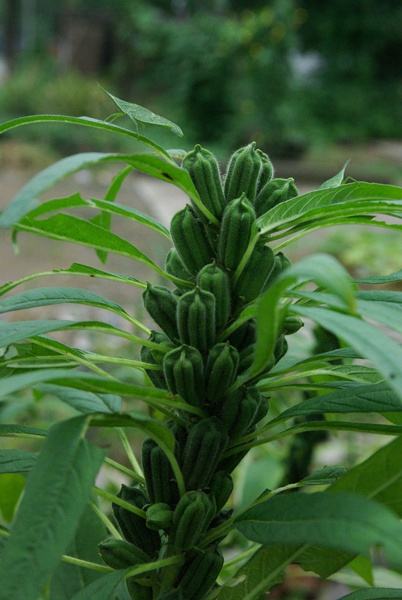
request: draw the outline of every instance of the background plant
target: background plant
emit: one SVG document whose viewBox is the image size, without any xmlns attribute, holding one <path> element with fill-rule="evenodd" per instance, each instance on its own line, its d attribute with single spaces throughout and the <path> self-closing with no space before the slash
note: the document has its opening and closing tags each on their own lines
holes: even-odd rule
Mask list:
<svg viewBox="0 0 402 600">
<path fill-rule="evenodd" d="M 2 473 L 31 473 L 11 526 L 3 525 L 0 574 L 5 582 L 0 598 L 58 597 L 63 591 L 73 598 L 142 598 L 257 598 L 277 583 L 285 567 L 294 561 L 325 578 L 379 544 L 389 565 L 401 568 L 399 508 L 400 476 L 401 345 L 381 329 L 383 325 L 401 333 L 400 292 L 362 290 L 332 257 L 315 254 L 292 266 L 281 251 L 292 242 L 318 228 L 342 224 L 367 224 L 399 231 L 399 222 L 384 223 L 379 215 L 400 218 L 402 190 L 395 186 L 344 181 L 344 170 L 313 192 L 299 196 L 293 181 L 274 178 L 271 160 L 252 143 L 238 150 L 230 160 L 223 189 L 214 155 L 198 146 L 189 154 L 167 150 L 138 131 L 139 123 L 165 127 L 180 134 L 179 126 L 140 107 L 115 98 L 117 109 L 135 122 L 135 131 L 108 121 L 80 117 L 34 116 L 12 120 L 0 127 L 1 132 L 32 123 L 68 123 L 118 135 L 144 144 L 148 153 L 84 153 L 63 159 L 31 180 L 1 215 L 0 224 L 18 234 L 25 231 L 94 248 L 103 263 L 111 252 L 142 262 L 173 287 L 156 286 L 100 268 L 82 264 L 34 275 L 2 285 L 1 313 L 62 303 L 85 304 L 104 309 L 130 324 L 130 330 L 104 321 L 28 320 L 1 322 L 2 394 L 6 402 L 20 389 L 31 388 L 40 396 L 50 392 L 74 408 L 79 415 L 55 424 L 48 431 L 28 425 L 1 424 L 1 436 L 42 440 L 39 455 L 11 447 L 2 451 Z M 395 436 L 395 440 L 352 469 L 329 468 L 294 481 L 289 472 L 279 488 L 265 492 L 235 514 L 223 509 L 231 493 L 231 471 L 248 450 L 291 436 L 314 443 L 305 432 L 346 431 Z M 175 216 L 169 231 L 150 217 L 115 201 L 121 185 L 133 168 L 175 185 L 188 194 L 191 204 Z M 67 273 L 80 277 L 96 277 L 143 289 L 146 309 L 164 333 L 151 331 L 146 324 L 111 300 L 82 288 L 41 287 L 19 292 L 16 288 L 27 281 Z M 37 198 L 60 179 L 84 167 L 113 162 L 124 163 L 102 200 L 78 195 L 39 202 Z M 142 349 L 140 359 L 118 357 L 69 346 L 47 334 L 71 329 L 87 330 L 125 338 Z M 163 267 L 112 231 L 112 214 L 136 221 L 171 240 L 175 245 Z M 329 333 L 312 354 L 300 358 L 287 351 L 287 337 L 302 325 L 302 320 L 313 321 Z M 113 429 L 129 455 L 130 468 L 113 461 L 85 436 L 89 429 Z M 93 483 L 103 461 L 129 477 L 134 484 L 115 494 Z M 145 434 L 141 469 L 125 434 L 132 428 Z M 237 536 L 244 550 L 223 565 L 222 552 L 227 534 Z M 112 367 L 116 365 L 145 370 L 151 380 L 142 385 L 120 375 Z M 142 400 L 149 412 L 125 410 L 121 398 Z M 377 285 L 401 280 L 400 272 L 363 280 Z M 99 496 L 113 506 L 114 520 L 95 503 Z M 305 400 L 292 405 L 290 394 L 295 388 L 306 392 Z M 385 422 L 370 422 L 364 417 L 373 413 L 386 416 Z M 371 598 L 383 598 L 389 592 L 370 590 Z M 308 449 L 298 468 L 307 469 Z M 315 493 L 285 493 L 298 488 Z M 106 527 L 113 538 L 104 542 Z M 218 574 L 220 587 L 212 587 Z"/>
</svg>

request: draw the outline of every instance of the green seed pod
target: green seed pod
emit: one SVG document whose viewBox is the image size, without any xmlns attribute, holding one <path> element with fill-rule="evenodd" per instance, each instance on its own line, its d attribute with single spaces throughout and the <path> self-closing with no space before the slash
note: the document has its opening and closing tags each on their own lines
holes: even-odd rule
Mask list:
<svg viewBox="0 0 402 600">
<path fill-rule="evenodd" d="M 130 577 L 126 581 L 128 591 L 132 600 L 153 600 L 153 592 L 152 587 L 142 585 L 137 582 L 137 578 Z"/>
<path fill-rule="evenodd" d="M 236 393 L 230 394 L 222 406 L 220 416 L 222 422 L 227 429 L 232 439 L 240 436 L 246 432 L 253 422 L 258 406 L 258 400 L 253 396 L 240 389 Z"/>
<path fill-rule="evenodd" d="M 266 183 L 257 196 L 255 203 L 255 210 L 258 217 L 265 213 L 278 204 L 294 197 L 298 195 L 298 191 L 294 183 L 294 179 L 292 178 L 287 179 L 275 178 Z"/>
<path fill-rule="evenodd" d="M 256 339 L 256 326 L 254 320 L 250 320 L 245 323 L 231 334 L 229 338 L 230 343 L 237 348 L 240 352 L 251 345 L 255 343 Z"/>
<path fill-rule="evenodd" d="M 186 345 L 182 345 L 166 354 L 163 361 L 163 370 L 168 388 L 173 394 L 179 394 L 185 401 L 194 406 L 198 406 L 202 404 L 204 397 L 204 367 L 202 355 L 197 349 Z"/>
<path fill-rule="evenodd" d="M 173 516 L 173 512 L 168 504 L 164 503 L 157 503 L 149 506 L 146 512 L 146 524 L 148 528 L 156 531 L 161 530 L 165 530 L 169 528 L 171 524 Z"/>
<path fill-rule="evenodd" d="M 100 543 L 98 547 L 100 555 L 107 565 L 115 569 L 125 569 L 131 566 L 144 563 L 149 561 L 149 556 L 136 546 L 129 542 L 111 537 L 110 537 Z"/>
<path fill-rule="evenodd" d="M 295 333 L 301 329 L 304 325 L 304 322 L 298 317 L 288 316 L 290 317 L 286 317 L 284 321 L 282 326 L 282 330 L 285 335 L 290 335 Z"/>
<path fill-rule="evenodd" d="M 159 371 L 147 369 L 146 371 L 148 376 L 154 385 L 156 387 L 160 389 L 168 389 L 163 375 L 162 367 Z M 160 366 L 160 365 L 155 359 L 152 351 L 148 347 L 144 346 L 141 349 L 140 354 L 141 360 L 146 363 L 155 365 Z"/>
<path fill-rule="evenodd" d="M 279 361 L 286 353 L 288 349 L 288 343 L 284 335 L 280 335 L 277 341 L 274 351 L 274 355 L 276 362 L 280 362 Z"/>
<path fill-rule="evenodd" d="M 216 509 L 218 513 L 224 506 L 232 493 L 233 489 L 233 481 L 231 477 L 226 473 L 222 471 L 217 471 L 214 475 L 210 483 L 210 492 L 213 496 L 215 500 L 216 504 Z"/>
<path fill-rule="evenodd" d="M 227 343 L 218 343 L 209 351 L 206 367 L 206 371 L 205 376 L 207 384 L 206 391 L 209 402 L 213 404 L 223 397 L 235 380 L 239 364 L 239 354 L 236 348 Z"/>
<path fill-rule="evenodd" d="M 195 546 L 199 542 L 202 535 L 207 528 L 209 523 L 213 517 L 215 512 L 215 507 L 208 495 L 201 491 L 191 491 L 185 493 L 178 502 L 173 515 L 172 538 L 172 542 L 177 550 L 187 550 Z"/>
<path fill-rule="evenodd" d="M 193 150 L 186 155 L 183 162 L 183 166 L 189 173 L 202 202 L 214 216 L 220 219 L 225 205 L 225 201 L 219 169 L 218 162 L 213 154 L 199 145 L 196 145 Z"/>
<path fill-rule="evenodd" d="M 182 343 L 192 346 L 204 353 L 214 344 L 216 335 L 216 324 L 215 319 L 216 305 L 215 298 L 212 293 L 197 288 L 184 294 L 179 298 L 177 310 L 177 325 L 180 339 Z"/>
<path fill-rule="evenodd" d="M 237 295 L 242 304 L 250 302 L 256 298 L 260 294 L 274 267 L 274 254 L 271 248 L 262 244 L 255 245 L 255 247 L 249 259 L 235 286 L 234 294 Z"/>
<path fill-rule="evenodd" d="M 257 188 L 257 195 L 263 188 L 266 184 L 272 180 L 274 172 L 274 168 L 272 163 L 268 155 L 259 149 L 257 149 L 257 152 L 260 157 L 261 161 L 261 168 L 258 181 Z"/>
<path fill-rule="evenodd" d="M 182 425 L 175 422 L 169 422 L 168 424 L 169 430 L 173 433 L 175 440 L 175 456 L 180 465 L 183 451 L 187 438 L 187 429 Z"/>
<path fill-rule="evenodd" d="M 181 279 L 188 281 L 192 281 L 193 277 L 184 264 L 175 248 L 171 248 L 167 255 L 165 263 L 165 270 L 170 274 Z"/>
<path fill-rule="evenodd" d="M 263 287 L 263 291 L 266 291 L 275 281 L 280 274 L 286 269 L 291 266 L 291 262 L 281 251 L 275 255 L 274 264 L 273 268 Z"/>
<path fill-rule="evenodd" d="M 213 475 L 216 467 L 228 443 L 228 437 L 217 418 L 213 417 L 201 420 L 195 423 L 190 429 L 183 452 L 182 461 L 182 471 L 186 484 L 186 488 L 192 490 L 197 489 L 201 489 L 207 486 Z"/>
<path fill-rule="evenodd" d="M 177 339 L 176 311 L 177 307 L 177 297 L 168 289 L 162 286 L 148 284 L 143 296 L 145 308 L 153 319 L 161 328 L 171 340 Z"/>
<path fill-rule="evenodd" d="M 225 326 L 230 316 L 231 310 L 231 299 L 230 280 L 228 274 L 214 263 L 211 263 L 202 268 L 197 277 L 197 284 L 201 289 L 212 293 L 216 300 L 216 326 L 218 331 Z"/>
<path fill-rule="evenodd" d="M 172 504 L 175 500 L 177 496 L 177 488 L 169 461 L 163 451 L 158 444 L 151 439 L 144 440 L 142 448 L 142 462 L 147 491 L 151 503 L 161 503 Z"/>
<path fill-rule="evenodd" d="M 254 359 L 255 348 L 255 344 L 250 344 L 250 345 L 245 348 L 245 349 L 241 351 L 240 356 L 239 369 L 239 373 L 241 373 L 247 370 L 251 365 Z"/>
<path fill-rule="evenodd" d="M 226 268 L 232 271 L 235 271 L 243 256 L 249 244 L 253 232 L 255 228 L 255 213 L 251 204 L 244 194 L 229 203 L 225 209 L 222 220 L 218 243 L 218 257 L 221 264 Z"/>
<path fill-rule="evenodd" d="M 172 238 L 178 253 L 182 261 L 189 272 L 195 275 L 204 265 L 210 263 L 213 257 L 213 250 L 206 234 L 205 228 L 203 224 L 194 214 L 190 207 L 186 206 L 184 209 L 176 213 L 172 220 L 170 229 Z"/>
<path fill-rule="evenodd" d="M 187 600 L 203 600 L 214 584 L 222 568 L 224 560 L 221 553 L 217 550 L 208 549 L 206 550 L 194 550 L 191 555 L 188 561 L 184 566 L 182 570 L 182 574 L 178 588 L 182 591 L 183 597 Z"/>
<path fill-rule="evenodd" d="M 262 164 L 261 155 L 256 149 L 256 145 L 253 141 L 252 143 L 235 151 L 229 160 L 224 188 L 226 201 L 228 203 L 244 194 L 252 204 L 254 202 L 259 175 Z"/>
<path fill-rule="evenodd" d="M 160 545 L 160 538 L 158 534 L 149 530 L 146 526 L 145 520 L 141 517 L 113 503 L 112 508 L 117 522 L 125 539 L 144 551 L 147 554 L 152 557 L 158 552 Z M 148 501 L 143 491 L 134 485 L 130 487 L 123 485 L 118 495 L 121 499 L 126 501 L 141 509 L 148 503 Z"/>
</svg>

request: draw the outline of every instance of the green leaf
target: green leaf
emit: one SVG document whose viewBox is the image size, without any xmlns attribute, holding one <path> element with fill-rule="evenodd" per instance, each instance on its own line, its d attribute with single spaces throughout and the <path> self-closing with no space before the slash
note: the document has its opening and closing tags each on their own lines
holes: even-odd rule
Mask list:
<svg viewBox="0 0 402 600">
<path fill-rule="evenodd" d="M 331 484 L 345 474 L 347 471 L 346 467 L 340 466 L 326 466 L 314 472 L 301 480 L 304 485 L 327 485 Z"/>
<path fill-rule="evenodd" d="M 56 396 L 63 402 L 67 404 L 79 412 L 84 414 L 97 413 L 117 413 L 121 411 L 121 397 L 110 394 L 96 394 L 92 392 L 74 389 L 70 389 L 60 386 L 52 384 L 44 384 L 37 387 L 43 394 L 50 394 Z"/>
<path fill-rule="evenodd" d="M 0 449 L 0 474 L 7 473 L 21 473 L 30 471 L 33 467 L 36 461 L 36 454 L 24 450 L 16 449 Z"/>
<path fill-rule="evenodd" d="M 380 331 L 369 324 L 357 318 L 322 308 L 303 307 L 299 305 L 292 305 L 292 311 L 303 317 L 309 318 L 333 333 L 339 338 L 345 341 L 362 355 L 372 361 L 373 365 L 384 377 L 397 396 L 402 399 L 402 348 L 393 340 Z"/>
<path fill-rule="evenodd" d="M 117 304 L 89 290 L 83 288 L 63 287 L 48 287 L 31 289 L 7 298 L 0 301 L 0 314 L 21 310 L 60 304 L 80 304 L 92 306 L 108 310 L 120 315 L 127 314 L 125 310 Z"/>
<path fill-rule="evenodd" d="M 386 384 L 380 383 L 378 384 L 361 385 L 357 384 L 345 389 L 339 390 L 327 395 L 318 396 L 304 401 L 288 409 L 279 415 L 274 421 L 279 421 L 303 415 L 310 415 L 320 413 L 377 413 L 381 414 L 389 412 L 402 412 L 402 401 Z"/>
<path fill-rule="evenodd" d="M 4 295 L 16 287 L 27 282 L 38 278 L 52 276 L 73 275 L 110 280 L 145 289 L 146 285 L 145 283 L 131 276 L 113 273 L 98 269 L 94 267 L 78 263 L 74 263 L 68 268 L 56 268 L 50 271 L 46 271 L 32 274 L 6 283 L 0 286 L 0 296 Z"/>
<path fill-rule="evenodd" d="M 178 136 L 182 137 L 183 133 L 180 127 L 171 121 L 154 113 L 148 109 L 140 105 L 128 102 L 117 97 L 106 91 L 107 95 L 111 98 L 118 108 L 135 123 L 140 122 L 148 125 L 165 127 L 169 129 Z"/>
<path fill-rule="evenodd" d="M 402 466 L 400 458 L 402 451 L 402 437 L 400 437 L 381 448 L 363 462 L 352 468 L 328 488 L 327 492 L 345 492 L 352 491 L 379 502 L 390 508 L 400 516 L 402 516 Z M 311 546 L 307 552 L 303 554 L 301 562 L 304 569 L 308 571 L 314 571 L 324 578 L 328 577 L 343 567 L 352 560 L 353 554 L 338 552 Z"/>
<path fill-rule="evenodd" d="M 45 219 L 37 220 L 26 217 L 16 225 L 16 229 L 37 234 L 51 239 L 55 239 L 90 247 L 125 256 L 143 263 L 158 273 L 163 275 L 164 271 L 154 262 L 131 243 L 117 235 L 95 224 L 71 215 L 61 213 Z"/>
<path fill-rule="evenodd" d="M 300 551 L 280 546 L 276 546 L 274 552 L 272 549 L 260 548 L 244 566 L 236 573 L 235 579 L 240 582 L 236 585 L 224 585 L 217 596 L 217 600 L 258 600 L 262 597 L 263 593 L 281 581 L 284 569 L 293 561 L 295 560 Z"/>
<path fill-rule="evenodd" d="M 365 589 L 354 592 L 343 597 L 341 600 L 382 600 L 393 599 L 402 600 L 402 592 L 400 589 L 382 588 L 371 588 L 369 589 Z"/>
<path fill-rule="evenodd" d="M 98 544 L 107 537 L 107 533 L 103 525 L 91 507 L 88 505 L 79 522 L 73 541 L 67 549 L 67 553 L 71 556 L 77 557 L 83 560 L 98 563 L 99 561 Z M 71 600 L 74 594 L 78 592 L 103 575 L 95 571 L 62 562 L 54 573 L 51 580 L 50 593 L 51 600 Z"/>
<path fill-rule="evenodd" d="M 367 555 L 373 546 L 381 546 L 390 563 L 397 566 L 402 566 L 402 548 L 400 542 L 402 531 L 402 525 L 396 515 L 383 505 L 358 495 L 344 492 L 334 493 L 322 492 L 313 494 L 296 494 L 275 496 L 269 500 L 256 505 L 241 515 L 235 522 L 236 528 L 250 540 L 263 544 L 283 544 L 294 545 L 314 543 L 323 547 L 352 552 Z"/>
<path fill-rule="evenodd" d="M 402 281 L 402 270 L 393 273 L 388 275 L 382 276 L 372 276 L 356 280 L 356 283 L 363 284 L 384 284 Z"/>
<path fill-rule="evenodd" d="M 80 117 L 60 115 L 51 115 L 46 114 L 42 115 L 35 115 L 16 118 L 0 124 L 0 134 L 25 125 L 44 123 L 57 123 L 81 126 L 93 128 L 115 133 L 133 138 L 161 154 L 169 158 L 168 153 L 159 145 L 154 142 L 150 139 L 136 132 L 108 122 L 89 117 Z"/>
<path fill-rule="evenodd" d="M 263 294 L 258 302 L 256 314 L 257 326 L 257 339 L 254 360 L 249 370 L 249 375 L 255 375 L 263 371 L 272 356 L 281 322 L 285 315 L 285 309 L 280 303 L 286 291 L 297 283 L 313 281 L 332 292 L 336 297 L 340 299 L 345 307 L 353 310 L 355 304 L 353 283 L 348 274 L 342 266 L 330 256 L 318 254 L 302 260 L 285 271 L 278 277 L 270 288 Z"/>
<path fill-rule="evenodd" d="M 119 586 L 124 579 L 126 574 L 126 570 L 118 570 L 102 576 L 77 593 L 71 598 L 68 600 L 95 600 L 115 600 L 115 595 Z"/>
<path fill-rule="evenodd" d="M 337 187 L 342 184 L 345 175 L 345 171 L 348 165 L 349 161 L 347 161 L 344 165 L 342 169 L 334 176 L 327 180 L 321 184 L 319 189 L 324 189 L 333 188 Z"/>
<path fill-rule="evenodd" d="M 352 217 L 356 215 L 369 213 L 394 214 L 402 198 L 402 188 L 393 185 L 359 182 L 358 183 L 346 184 L 333 188 L 324 189 L 310 192 L 284 202 L 278 205 L 256 220 L 262 235 L 279 228 L 283 229 L 304 223 L 310 226 L 313 219 L 329 221 L 329 217 Z"/>
<path fill-rule="evenodd" d="M 394 331 L 402 333 L 402 304 L 396 304 L 394 301 L 390 302 L 370 301 L 360 300 L 358 304 L 359 306 L 359 312 L 368 319 L 382 324 Z"/>
<path fill-rule="evenodd" d="M 0 567 L 0 578 L 2 585 L 0 592 L 0 600 L 36 600 L 42 588 L 57 565 L 63 553 L 72 540 L 79 521 L 90 498 L 90 493 L 95 477 L 103 458 L 103 453 L 89 444 L 82 438 L 86 428 L 86 418 L 80 417 L 59 423 L 52 427 L 42 449 L 35 467 L 28 478 L 24 496 L 10 537 L 2 553 L 2 559 Z"/>
<path fill-rule="evenodd" d="M 14 322 L 0 322 L 0 348 L 31 337 L 63 329 L 70 326 L 75 322 L 64 320 L 26 320 L 28 321 Z"/>
<path fill-rule="evenodd" d="M 23 425 L 9 424 L 0 424 L 0 437 L 25 437 L 40 438 L 46 436 L 47 434 L 46 430 Z"/>
<path fill-rule="evenodd" d="M 53 369 L 43 369 L 43 370 L 21 373 L 2 378 L 2 384 L 0 387 L 0 397 L 4 397 L 13 394 L 18 391 L 29 387 L 33 387 L 38 384 L 56 379 L 72 377 L 76 378 L 78 373 L 72 373 L 71 370 Z"/>
<path fill-rule="evenodd" d="M 9 228 L 17 222 L 36 205 L 41 194 L 53 186 L 64 178 L 80 170 L 92 167 L 105 162 L 124 162 L 124 158 L 117 154 L 91 152 L 74 155 L 61 159 L 38 173 L 23 186 L 0 215 L 0 228 Z"/>
<path fill-rule="evenodd" d="M 120 216 L 141 224 L 169 239 L 170 239 L 170 234 L 168 229 L 162 225 L 155 219 L 134 208 L 115 202 L 112 203 L 106 200 L 93 198 L 89 199 L 83 198 L 80 193 L 75 193 L 70 196 L 48 200 L 37 207 L 25 213 L 25 217 L 29 219 L 36 218 L 50 212 L 59 211 L 65 208 L 90 208 L 100 210 L 104 213 Z M 92 219 L 92 222 L 101 227 L 102 223 L 98 220 Z"/>
</svg>

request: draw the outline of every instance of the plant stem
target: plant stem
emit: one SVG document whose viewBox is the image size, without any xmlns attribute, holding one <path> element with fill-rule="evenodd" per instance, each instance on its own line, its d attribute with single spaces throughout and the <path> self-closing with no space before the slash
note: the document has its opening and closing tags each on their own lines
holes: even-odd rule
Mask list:
<svg viewBox="0 0 402 600">
<path fill-rule="evenodd" d="M 133 468 L 133 470 L 136 474 L 137 480 L 143 483 L 144 481 L 143 473 L 141 468 L 132 449 L 132 448 L 125 432 L 122 428 L 117 428 L 117 432 L 120 438 L 121 442 L 129 460 L 129 461 Z"/>
<path fill-rule="evenodd" d="M 126 510 L 144 519 L 146 518 L 146 513 L 134 505 L 126 501 L 111 493 L 101 489 L 94 485 L 93 491 L 99 496 L 111 502 L 120 506 Z"/>
<path fill-rule="evenodd" d="M 111 534 L 114 537 L 118 539 L 123 539 L 121 535 L 117 529 L 111 521 L 99 508 L 94 502 L 91 502 L 91 507 L 95 513 L 105 526 Z"/>
<path fill-rule="evenodd" d="M 84 560 L 68 555 L 62 555 L 61 560 L 66 563 L 91 570 L 104 573 L 109 573 L 114 570 L 110 567 L 96 563 Z M 1 527 L 0 528 L 0 537 L 10 537 L 10 532 Z"/>
<path fill-rule="evenodd" d="M 143 482 L 143 479 L 139 477 L 139 475 L 131 469 L 119 463 L 108 457 L 103 461 L 111 467 L 120 472 L 141 483 Z"/>
<path fill-rule="evenodd" d="M 144 564 L 139 566 L 134 567 L 128 571 L 126 576 L 130 577 L 138 575 L 151 571 L 164 568 L 173 565 L 182 563 L 184 561 L 184 557 L 181 555 L 176 555 L 171 557 Z"/>
</svg>

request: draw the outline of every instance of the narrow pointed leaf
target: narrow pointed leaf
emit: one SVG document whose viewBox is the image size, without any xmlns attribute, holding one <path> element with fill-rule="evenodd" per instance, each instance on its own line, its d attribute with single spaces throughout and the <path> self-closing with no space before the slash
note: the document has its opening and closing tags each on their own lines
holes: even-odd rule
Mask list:
<svg viewBox="0 0 402 600">
<path fill-rule="evenodd" d="M 184 135 L 180 127 L 171 121 L 154 113 L 148 109 L 140 105 L 125 101 L 115 96 L 108 92 L 106 92 L 120 110 L 131 119 L 135 123 L 139 122 L 148 125 L 163 127 L 170 129 L 172 132 L 181 137 Z"/>
<path fill-rule="evenodd" d="M 345 175 L 345 171 L 348 165 L 349 161 L 347 161 L 341 170 L 334 176 L 322 183 L 319 189 L 324 189 L 333 188 L 338 186 L 342 184 Z"/>
<path fill-rule="evenodd" d="M 116 596 L 115 595 L 121 583 L 124 579 L 127 571 L 121 570 L 118 571 L 114 571 L 109 574 L 104 575 L 74 595 L 70 600 L 95 600 L 114 600 Z"/>
<path fill-rule="evenodd" d="M 384 588 L 371 588 L 369 589 L 363 589 L 344 596 L 341 600 L 386 600 L 390 599 L 401 600 L 402 598 L 402 592 L 400 589 Z"/>
</svg>

